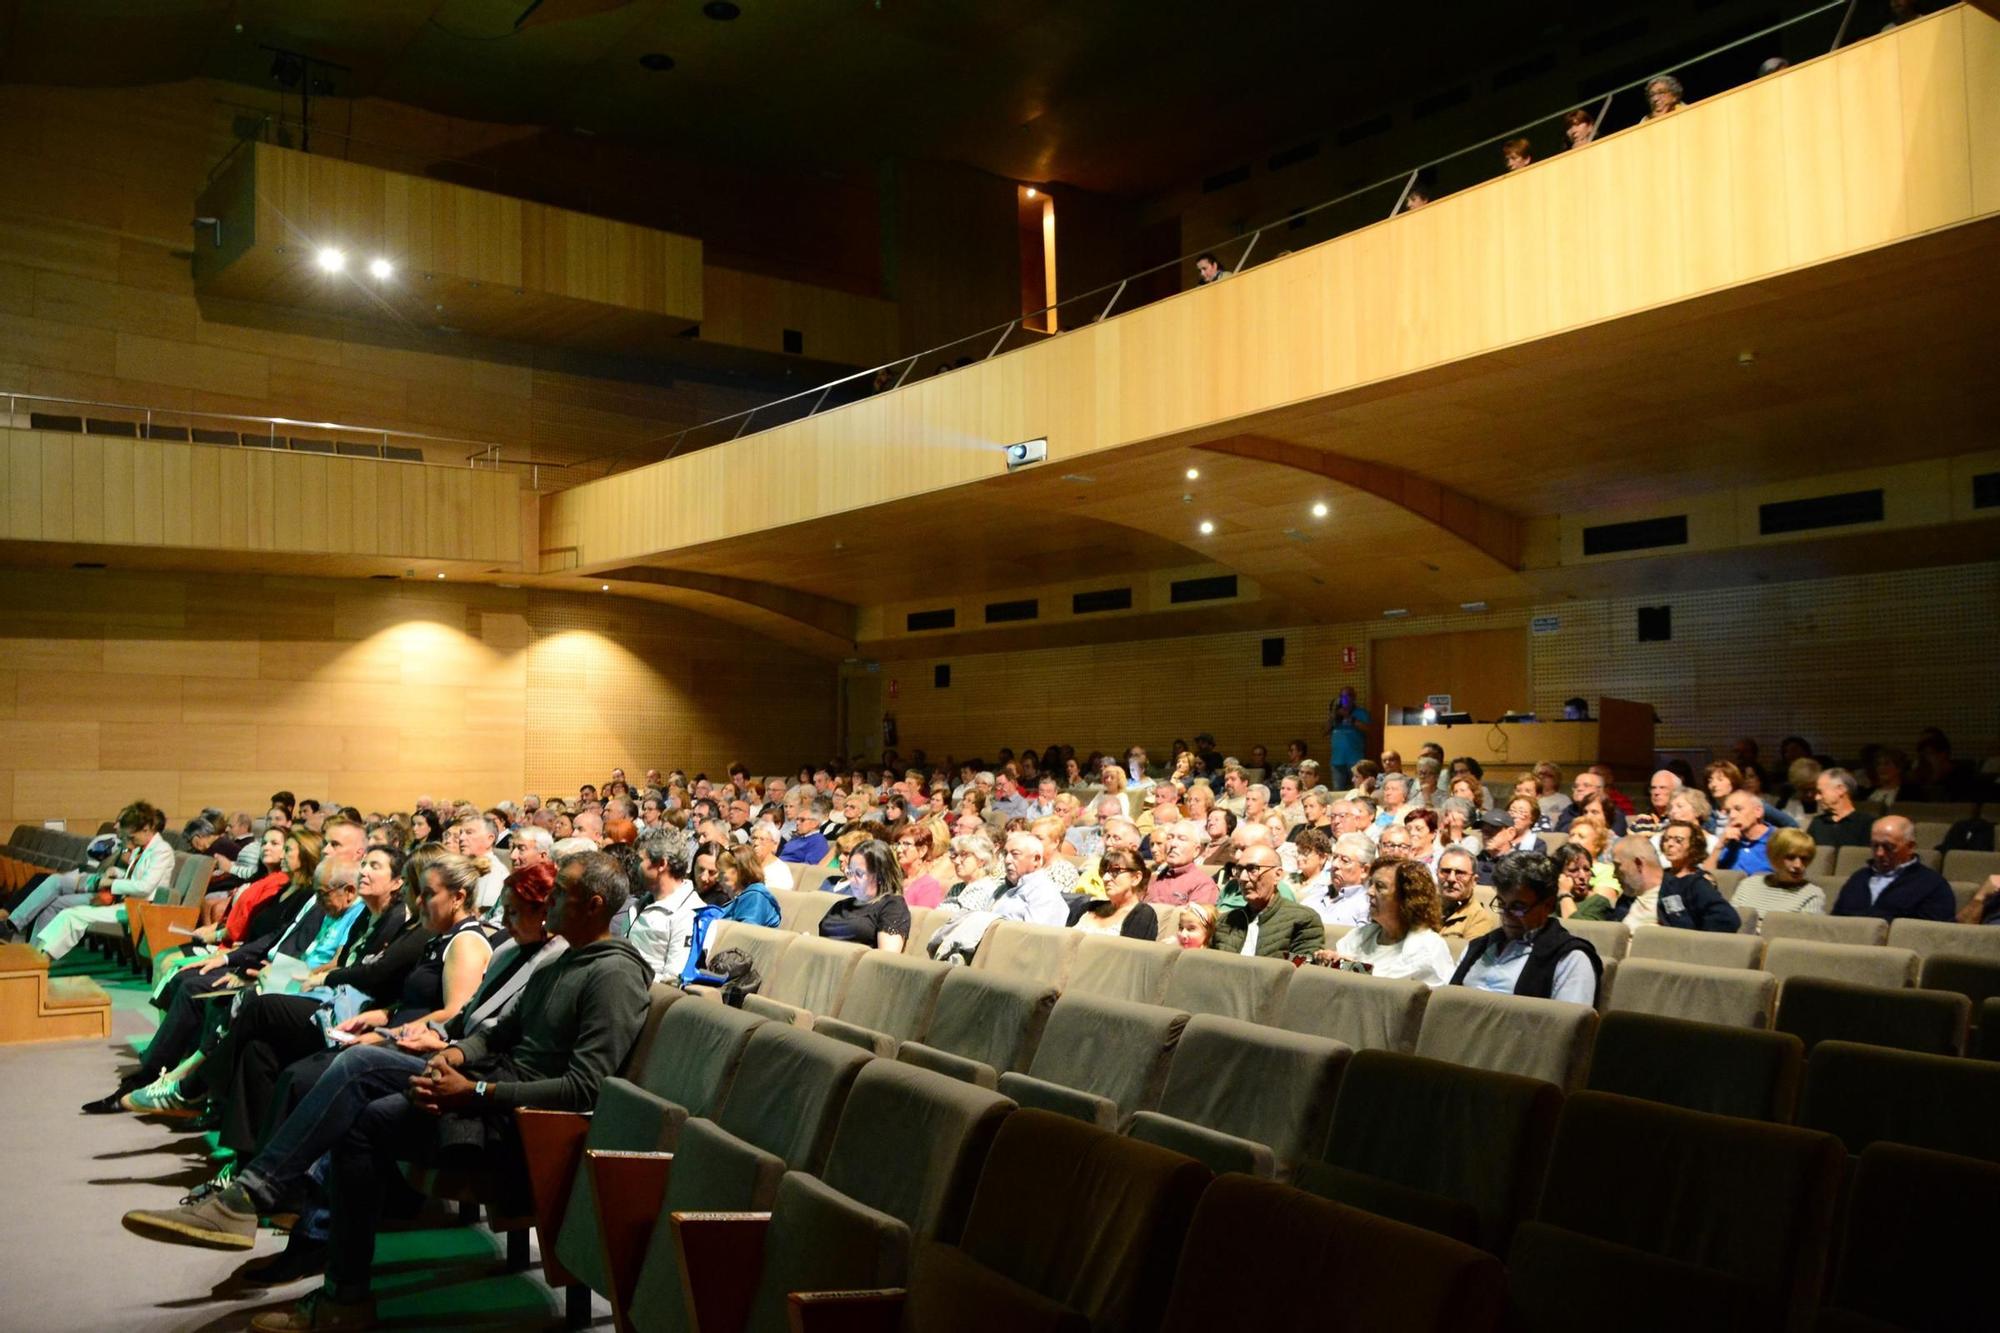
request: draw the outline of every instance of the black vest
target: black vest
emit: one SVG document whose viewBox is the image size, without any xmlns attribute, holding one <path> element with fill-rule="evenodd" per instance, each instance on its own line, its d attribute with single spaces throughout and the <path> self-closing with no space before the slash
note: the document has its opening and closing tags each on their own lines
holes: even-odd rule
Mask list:
<svg viewBox="0 0 2000 1333">
<path fill-rule="evenodd" d="M 1582 951 L 1589 960 L 1596 976 L 1596 991 L 1601 992 L 1603 967 L 1595 950 L 1586 940 L 1569 933 L 1552 914 L 1537 933 L 1528 958 L 1516 985 L 1514 994 L 1536 998 L 1550 998 L 1557 966 L 1570 953 Z M 1450 984 L 1461 985 L 1470 968 L 1488 950 L 1501 948 L 1506 942 L 1505 929 L 1497 929 L 1469 943 Z"/>
</svg>

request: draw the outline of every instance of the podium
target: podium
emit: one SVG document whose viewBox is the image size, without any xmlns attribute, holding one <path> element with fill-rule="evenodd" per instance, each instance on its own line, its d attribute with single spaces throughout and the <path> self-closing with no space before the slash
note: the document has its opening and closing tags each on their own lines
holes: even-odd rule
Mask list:
<svg viewBox="0 0 2000 1333">
<path fill-rule="evenodd" d="M 1650 704 L 1607 697 L 1595 700 L 1591 721 L 1482 722 L 1422 725 L 1391 725 L 1384 727 L 1384 749 L 1401 753 L 1406 770 L 1413 770 L 1415 757 L 1425 743 L 1434 742 L 1443 747 L 1447 761 L 1460 755 L 1476 759 L 1485 768 L 1488 781 L 1515 776 L 1546 760 L 1560 765 L 1568 775 L 1597 763 L 1610 764 L 1618 781 L 1636 781 L 1650 775 L 1655 761 L 1655 714 Z"/>
</svg>

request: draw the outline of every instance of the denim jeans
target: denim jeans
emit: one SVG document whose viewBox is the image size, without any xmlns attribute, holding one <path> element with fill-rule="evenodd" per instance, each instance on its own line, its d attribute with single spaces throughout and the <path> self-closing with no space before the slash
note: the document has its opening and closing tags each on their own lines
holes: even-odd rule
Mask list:
<svg viewBox="0 0 2000 1333">
<path fill-rule="evenodd" d="M 262 1209 L 270 1209 L 300 1188 L 317 1159 L 343 1141 L 370 1102 L 403 1093 L 411 1077 L 425 1068 L 425 1058 L 388 1046 L 359 1046 L 343 1052 L 279 1126 L 265 1146 L 239 1174 L 238 1179 Z"/>
</svg>

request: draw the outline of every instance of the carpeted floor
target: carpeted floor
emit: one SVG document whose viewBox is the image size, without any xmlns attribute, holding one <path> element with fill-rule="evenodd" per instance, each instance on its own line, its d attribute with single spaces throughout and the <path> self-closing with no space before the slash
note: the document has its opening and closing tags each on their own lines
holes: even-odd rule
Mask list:
<svg viewBox="0 0 2000 1333">
<path fill-rule="evenodd" d="M 114 998 L 114 1040 L 0 1046 L 0 1296 L 0 1320 L 22 1333 L 239 1329 L 258 1311 L 287 1303 L 317 1285 L 316 1280 L 271 1290 L 241 1286 L 233 1276 L 245 1265 L 283 1250 L 284 1235 L 266 1230 L 252 1251 L 224 1251 L 158 1243 L 124 1230 L 119 1218 L 131 1208 L 172 1207 L 186 1190 L 212 1175 L 207 1137 L 130 1115 L 82 1116 L 77 1107 L 111 1089 L 120 1070 L 132 1065 L 132 1041 L 150 1036 L 155 1016 L 144 987 L 85 949 L 60 965 L 58 974 L 85 973 L 105 984 Z M 503 1274 L 501 1240 L 484 1228 L 454 1228 L 386 1234 L 378 1247 L 376 1290 L 384 1326 L 415 1330 L 560 1328 L 561 1299 L 540 1280 L 539 1263 L 526 1274 Z M 595 1304 L 596 1326 L 610 1326 L 609 1306 Z"/>
</svg>

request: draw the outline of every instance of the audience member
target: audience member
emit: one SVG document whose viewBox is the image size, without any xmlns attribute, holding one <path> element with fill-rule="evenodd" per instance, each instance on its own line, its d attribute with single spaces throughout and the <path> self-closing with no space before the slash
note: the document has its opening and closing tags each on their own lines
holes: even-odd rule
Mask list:
<svg viewBox="0 0 2000 1333">
<path fill-rule="evenodd" d="M 1627 830 L 1625 814 L 1606 800 L 1606 784 L 1604 778 L 1594 770 L 1587 769 L 1578 772 L 1572 782 L 1571 803 L 1555 818 L 1554 830 L 1567 833 L 1576 819 L 1580 817 L 1591 807 L 1595 806 L 1612 834 L 1622 836 Z"/>
<path fill-rule="evenodd" d="M 1728 795 L 1724 803 L 1724 818 L 1715 846 L 1706 863 L 1713 868 L 1738 870 L 1747 875 L 1762 875 L 1771 868 L 1767 846 L 1774 830 L 1765 820 L 1766 807 L 1761 798 L 1739 788 Z"/>
<path fill-rule="evenodd" d="M 1500 925 L 1496 916 L 1477 900 L 1476 859 L 1462 848 L 1447 848 L 1440 857 L 1437 882 L 1440 898 L 1441 920 L 1436 929 L 1443 938 L 1474 939 L 1489 933 Z"/>
<path fill-rule="evenodd" d="M 1655 920 L 1660 926 L 1716 932 L 1735 932 L 1741 928 L 1741 918 L 1702 868 L 1694 865 L 1670 874 L 1653 842 L 1643 836 L 1633 835 L 1620 839 L 1611 852 L 1616 874 L 1626 898 L 1636 900 L 1650 895 L 1654 902 Z"/>
<path fill-rule="evenodd" d="M 1222 913 L 1208 947 L 1226 952 L 1263 957 L 1306 959 L 1322 947 L 1325 937 L 1320 915 L 1312 909 L 1286 900 L 1279 891 L 1281 867 L 1277 853 L 1268 846 L 1256 845 L 1245 848 L 1237 865 L 1237 880 L 1245 904 Z"/>
<path fill-rule="evenodd" d="M 1564 114 L 1565 148 L 1573 149 L 1585 146 L 1594 140 L 1596 130 L 1595 121 L 1590 112 L 1582 108 L 1576 108 Z"/>
<path fill-rule="evenodd" d="M 1510 172 L 1518 170 L 1533 163 L 1532 148 L 1529 140 L 1524 137 L 1517 137 L 1506 141 L 1501 146 L 1501 153 L 1505 169 Z"/>
<path fill-rule="evenodd" d="M 1217 883 L 1199 863 L 1208 838 L 1204 826 L 1191 818 L 1169 823 L 1163 830 L 1156 829 L 1155 841 L 1159 844 L 1160 862 L 1147 889 L 1147 901 L 1154 904 L 1177 907 L 1188 902 L 1216 903 L 1220 892 Z"/>
<path fill-rule="evenodd" d="M 1145 898 L 1151 875 L 1136 849 L 1121 846 L 1109 849 L 1103 855 L 1098 869 L 1105 892 L 1102 898 L 1079 898 L 1070 905 L 1069 925 L 1091 933 L 1152 941 L 1160 936 L 1159 916 Z"/>
<path fill-rule="evenodd" d="M 1175 917 L 1175 941 L 1182 949 L 1201 949 L 1209 947 L 1214 935 L 1218 919 L 1216 909 L 1208 904 L 1191 902 L 1179 908 Z"/>
<path fill-rule="evenodd" d="M 1841 767 L 1831 767 L 1820 771 L 1815 784 L 1819 809 L 1811 820 L 1808 831 L 1815 845 L 1833 847 L 1870 845 L 1871 817 L 1857 807 L 1856 800 L 1860 783 L 1851 771 Z"/>
<path fill-rule="evenodd" d="M 1648 111 L 1641 123 L 1651 122 L 1683 108 L 1684 89 L 1679 80 L 1672 75 L 1661 75 L 1649 80 L 1645 88 Z"/>
<path fill-rule="evenodd" d="M 902 952 L 910 935 L 912 919 L 903 891 L 903 875 L 892 847 L 872 836 L 848 853 L 845 859 L 848 892 L 838 897 L 819 925 L 821 937 L 858 943 L 887 952 Z"/>
<path fill-rule="evenodd" d="M 1586 941 L 1569 933 L 1553 915 L 1557 897 L 1555 865 L 1545 856 L 1534 852 L 1509 854 L 1498 861 L 1495 868 L 1496 909 L 1501 928 L 1469 942 L 1450 983 L 1495 992 L 1554 999 L 1595 1006 L 1603 968 L 1595 949 Z"/>
<path fill-rule="evenodd" d="M 692 879 L 695 842 L 686 831 L 661 825 L 642 832 L 636 842 L 640 874 L 627 903 L 637 904 L 625 938 L 651 969 L 655 982 L 677 982 L 687 970 L 694 945 L 697 915 L 705 905 Z"/>
<path fill-rule="evenodd" d="M 1425 865 L 1411 861 L 1378 861 L 1370 870 L 1367 892 L 1370 909 L 1369 920 L 1339 938 L 1332 950 L 1320 950 L 1314 960 L 1345 965 L 1386 979 L 1416 979 L 1433 988 L 1449 983 L 1456 964 L 1440 930 L 1442 922 L 1438 887 Z"/>
<path fill-rule="evenodd" d="M 1954 892 L 1941 874 L 1921 864 L 1918 858 L 1912 822 L 1902 816 L 1890 815 L 1875 820 L 1871 832 L 1872 860 L 1849 878 L 1837 896 L 1830 913 L 1841 916 L 1872 916 L 1892 921 L 1905 917 L 1936 921 L 1954 921 L 1959 913 Z"/>
<path fill-rule="evenodd" d="M 750 849 L 738 846 L 722 849 L 716 857 L 718 885 L 726 901 L 720 919 L 776 928 L 782 920 L 776 898 L 762 881 L 755 855 Z"/>
<path fill-rule="evenodd" d="M 1813 838 L 1799 829 L 1779 829 L 1772 834 L 1767 850 L 1770 868 L 1762 873 L 1749 876 L 1739 883 L 1731 901 L 1740 910 L 1753 910 L 1761 914 L 1780 912 L 1824 912 L 1826 908 L 1826 890 L 1807 881 L 1807 869 L 1816 851 Z"/>
<path fill-rule="evenodd" d="M 1200 285 L 1212 284 L 1230 276 L 1230 271 L 1221 267 L 1219 261 L 1213 253 L 1205 252 L 1196 258 L 1196 269 Z"/>
</svg>

